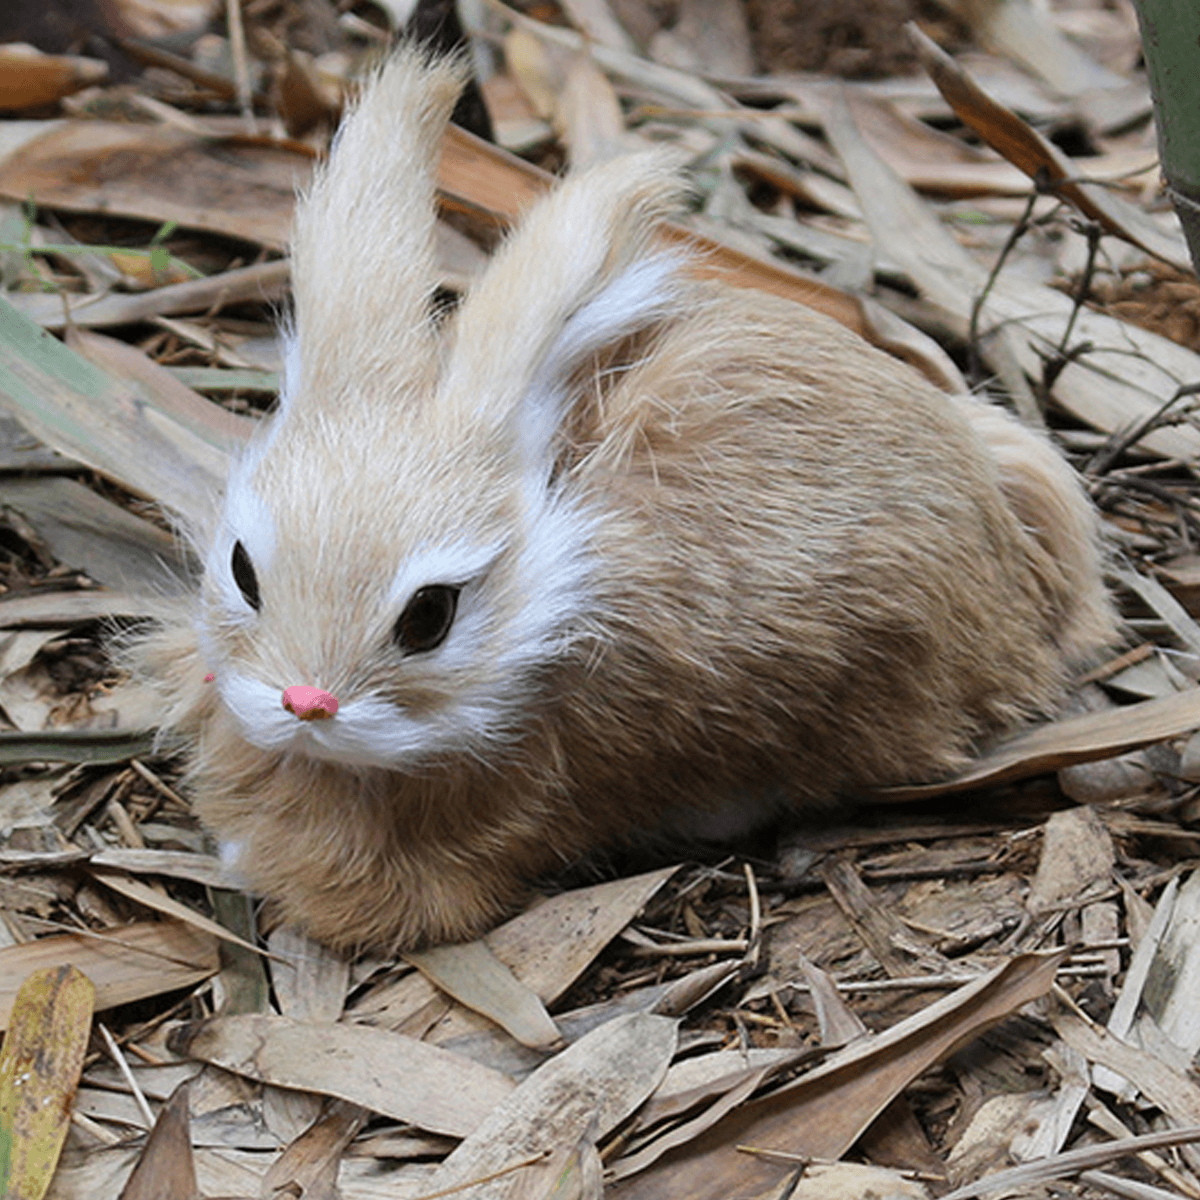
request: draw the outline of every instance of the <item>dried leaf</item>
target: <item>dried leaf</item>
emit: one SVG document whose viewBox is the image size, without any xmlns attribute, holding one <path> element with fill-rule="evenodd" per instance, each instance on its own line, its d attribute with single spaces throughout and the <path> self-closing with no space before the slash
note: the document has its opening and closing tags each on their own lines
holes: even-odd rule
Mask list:
<svg viewBox="0 0 1200 1200">
<path fill-rule="evenodd" d="M 214 974 L 218 966 L 215 940 L 185 925 L 171 921 L 151 921 L 113 928 L 100 935 L 62 934 L 0 949 L 0 1029 L 9 1025 L 20 982 L 34 971 L 56 968 L 67 962 L 86 974 L 95 986 L 95 1006 L 98 1010 L 191 986 Z"/>
<path fill-rule="evenodd" d="M 1061 720 L 1040 727 L 1007 741 L 960 775 L 940 783 L 883 789 L 874 795 L 885 802 L 940 796 L 1052 772 L 1070 764 L 1112 757 L 1136 748 L 1180 736 L 1200 726 L 1200 689 L 1194 689 L 1164 698 Z"/>
<path fill-rule="evenodd" d="M 503 1200 L 521 1195 L 535 1195 L 554 1178 L 555 1162 L 546 1160 L 557 1148 L 577 1146 L 584 1137 L 598 1141 L 648 1097 L 665 1073 L 676 1046 L 676 1024 L 672 1019 L 646 1014 L 636 1014 L 608 1022 L 541 1066 L 437 1169 L 428 1185 L 429 1193 L 454 1187 L 463 1200 Z M 471 1181 L 493 1177 L 490 1183 L 468 1187 Z"/>
<path fill-rule="evenodd" d="M 256 242 L 279 251 L 287 245 L 296 188 L 308 179 L 312 163 L 310 152 L 263 139 L 202 135 L 170 126 L 100 121 L 70 121 L 54 127 L 7 157 L 0 172 L 0 193 L 10 198 L 73 211 L 98 211 L 161 222 L 174 221 L 184 226 Z"/>
<path fill-rule="evenodd" d="M 735 1193 L 755 1194 L 781 1182 L 792 1168 L 764 1156 L 749 1158 L 737 1149 L 747 1145 L 768 1151 L 775 1148 L 803 1158 L 838 1159 L 911 1080 L 963 1043 L 1049 989 L 1067 951 L 1044 955 L 1022 954 L 872 1039 L 863 1039 L 834 1054 L 825 1063 L 764 1098 L 742 1105 L 694 1142 L 667 1155 L 656 1166 L 616 1187 L 613 1200 L 650 1200 L 662 1195 L 666 1187 L 690 1200 L 723 1200 Z"/>
<path fill-rule="evenodd" d="M 225 478 L 222 454 L 171 419 L 145 404 L 144 398 L 34 325 L 0 297 L 0 400 L 40 439 L 127 486 L 161 502 L 203 528 L 212 515 L 214 498 L 219 495 Z"/>
<path fill-rule="evenodd" d="M 89 978 L 73 966 L 66 965 L 36 970 L 23 982 L 15 998 L 0 1060 L 0 1193 L 8 1200 L 40 1200 L 49 1187 L 70 1122 L 70 1106 L 80 1078 L 90 1032 L 95 991 Z"/>
<path fill-rule="evenodd" d="M 1140 248 L 1188 272 L 1193 268 L 1183 233 L 1167 234 L 1140 210 L 1100 184 L 1078 181 L 1079 167 L 1014 112 L 992 99 L 960 65 L 913 24 L 908 28 L 923 64 L 954 112 L 985 141 L 1042 187 L 1053 189 L 1112 234 L 1117 234 Z"/>
<path fill-rule="evenodd" d="M 105 885 L 147 907 L 190 925 L 214 938 L 232 943 L 254 954 L 262 954 L 258 947 L 241 938 L 217 922 L 191 909 L 187 905 L 144 883 L 120 872 L 97 867 L 93 861 L 90 874 Z"/>
<path fill-rule="evenodd" d="M 19 44 L 0 45 L 0 111 L 18 111 L 47 107 L 63 97 L 104 80 L 108 73 L 108 64 L 101 60 L 76 56 L 43 54 L 30 46 Z"/>
<path fill-rule="evenodd" d="M 562 1043 L 561 1034 L 535 991 L 519 981 L 482 940 L 465 944 L 441 946 L 408 953 L 405 957 L 436 985 L 464 1005 L 496 1022 L 522 1044 L 536 1049 L 549 1049 Z"/>
<path fill-rule="evenodd" d="M 297 927 L 285 925 L 274 928 L 268 938 L 268 947 L 273 957 L 269 966 L 274 991 L 281 1013 L 293 1019 L 321 1023 L 332 1023 L 340 1019 L 349 982 L 350 966 L 346 959 L 310 937 Z"/>
<path fill-rule="evenodd" d="M 261 1082 L 334 1096 L 423 1129 L 460 1137 L 468 1135 L 510 1094 L 513 1085 L 507 1077 L 464 1058 L 415 1039 L 367 1026 L 327 1025 L 293 1021 L 287 1018 L 255 1014 L 216 1018 L 181 1027 L 171 1041 L 175 1050 Z"/>
<path fill-rule="evenodd" d="M 120 1200 L 198 1200 L 199 1194 L 192 1151 L 188 1105 L 188 1082 L 178 1087 L 159 1114 L 138 1160 L 120 1196 Z"/>
</svg>

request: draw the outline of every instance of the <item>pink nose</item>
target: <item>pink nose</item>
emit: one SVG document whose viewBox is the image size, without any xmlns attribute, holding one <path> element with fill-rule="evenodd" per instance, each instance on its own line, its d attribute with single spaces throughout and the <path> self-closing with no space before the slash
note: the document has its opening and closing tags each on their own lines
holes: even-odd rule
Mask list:
<svg viewBox="0 0 1200 1200">
<path fill-rule="evenodd" d="M 330 693 L 312 686 L 297 685 L 286 688 L 282 694 L 282 703 L 284 708 L 302 720 L 326 719 L 334 716 L 339 706 L 337 699 Z"/>
</svg>

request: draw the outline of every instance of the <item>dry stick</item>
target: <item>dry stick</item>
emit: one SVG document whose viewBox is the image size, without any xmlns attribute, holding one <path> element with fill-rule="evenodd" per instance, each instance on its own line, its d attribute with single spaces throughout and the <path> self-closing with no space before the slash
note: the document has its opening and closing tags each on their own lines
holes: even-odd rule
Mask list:
<svg viewBox="0 0 1200 1200">
<path fill-rule="evenodd" d="M 1097 222 L 1089 221 L 1084 224 L 1089 249 L 1077 292 L 1073 299 L 1073 307 L 1059 343 L 1055 356 L 1045 363 L 1041 385 L 1043 406 L 1048 403 L 1052 388 L 1066 366 L 1083 351 L 1083 346 L 1072 352 L 1068 349 L 1071 337 L 1079 314 L 1090 292 L 1102 230 Z M 1086 342 L 1086 349 L 1091 349 L 1091 344 Z"/>
<path fill-rule="evenodd" d="M 982 310 L 1004 264 L 1019 240 L 1029 228 L 1034 207 L 1041 193 L 1036 187 L 1030 194 L 1024 211 L 1010 232 L 990 272 L 982 290 L 975 298 L 971 310 L 968 333 L 969 367 L 972 377 L 978 378 L 982 370 L 982 357 L 979 352 L 979 323 Z"/>
<path fill-rule="evenodd" d="M 144 1118 L 147 1130 L 155 1125 L 155 1117 L 130 1068 L 120 1048 L 105 1025 L 99 1021 L 97 1027 L 106 1045 L 109 1054 L 130 1089 L 139 1110 Z"/>
<path fill-rule="evenodd" d="M 240 0 L 226 0 L 227 24 L 237 88 L 239 105 L 250 134 L 256 133 L 248 61 Z"/>
<path fill-rule="evenodd" d="M 1121 455 L 1154 430 L 1170 423 L 1175 423 L 1183 418 L 1178 414 L 1170 416 L 1170 411 L 1178 401 L 1189 396 L 1200 394 L 1200 382 L 1182 386 L 1158 409 L 1135 422 L 1125 430 L 1113 434 L 1097 453 L 1087 468 L 1085 474 L 1092 477 L 1104 474 Z"/>
</svg>

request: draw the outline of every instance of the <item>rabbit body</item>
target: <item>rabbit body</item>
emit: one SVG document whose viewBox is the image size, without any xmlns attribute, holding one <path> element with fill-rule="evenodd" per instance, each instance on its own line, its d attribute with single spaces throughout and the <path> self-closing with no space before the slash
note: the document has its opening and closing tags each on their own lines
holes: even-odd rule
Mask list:
<svg viewBox="0 0 1200 1200">
<path fill-rule="evenodd" d="M 651 155 L 615 161 L 567 181 L 533 209 L 457 312 L 439 324 L 430 319 L 435 148 L 459 84 L 457 68 L 404 52 L 387 66 L 341 131 L 331 162 L 299 209 L 295 248 L 296 317 L 282 407 L 233 468 L 219 522 L 199 537 L 207 569 L 194 613 L 176 613 L 133 648 L 139 670 L 162 688 L 167 721 L 192 739 L 190 783 L 200 816 L 234 846 L 248 882 L 316 936 L 334 945 L 400 948 L 476 935 L 520 898 L 530 879 L 604 846 L 640 838 L 704 835 L 873 787 L 935 777 L 960 764 L 978 741 L 1055 704 L 1073 664 L 1112 638 L 1093 513 L 1068 468 L 1046 442 L 1005 414 L 966 397 L 950 398 L 837 324 L 782 300 L 688 279 L 683 261 L 650 249 L 653 224 L 673 209 L 679 181 Z M 332 718 L 302 721 L 281 705 L 281 691 L 298 683 L 325 689 L 339 704 Z"/>
</svg>

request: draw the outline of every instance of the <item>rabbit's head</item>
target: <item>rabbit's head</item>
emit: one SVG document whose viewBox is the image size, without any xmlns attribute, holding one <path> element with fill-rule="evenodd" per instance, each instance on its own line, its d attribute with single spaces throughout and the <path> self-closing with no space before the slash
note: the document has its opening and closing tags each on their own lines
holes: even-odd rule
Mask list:
<svg viewBox="0 0 1200 1200">
<path fill-rule="evenodd" d="M 521 730 L 537 679 L 573 648 L 598 636 L 591 606 L 600 507 L 571 482 L 571 457 L 597 393 L 597 364 L 679 310 L 679 258 L 647 249 L 653 223 L 673 208 L 678 177 L 653 154 L 618 160 L 571 179 L 536 206 L 456 312 L 440 321 L 433 315 L 435 170 L 441 135 L 461 82 L 459 68 L 405 51 L 387 65 L 341 128 L 331 159 L 299 206 L 294 243 L 295 306 L 281 406 L 229 475 L 222 519 L 206 553 L 199 640 L 220 698 L 253 746 L 359 766 L 407 769 L 465 754 L 488 761 Z"/>
</svg>

